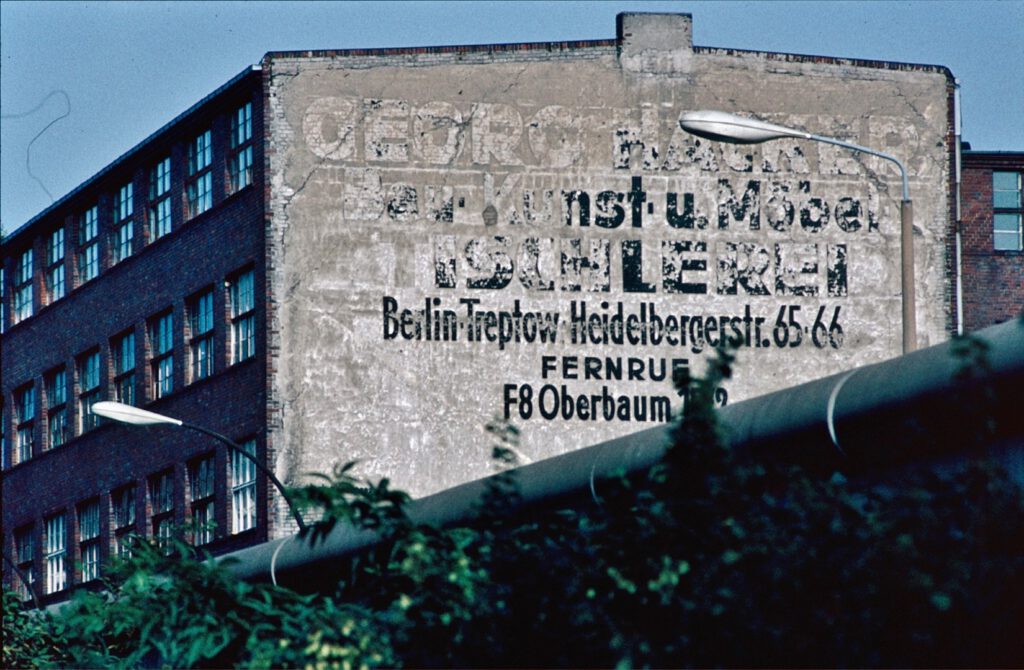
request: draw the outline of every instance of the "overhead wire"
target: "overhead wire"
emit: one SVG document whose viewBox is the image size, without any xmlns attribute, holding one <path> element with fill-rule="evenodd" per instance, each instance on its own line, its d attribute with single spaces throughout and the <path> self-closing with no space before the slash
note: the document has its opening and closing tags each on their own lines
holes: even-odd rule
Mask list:
<svg viewBox="0 0 1024 670">
<path fill-rule="evenodd" d="M 61 120 L 70 116 L 71 110 L 70 97 L 64 89 L 55 89 L 45 96 L 40 103 L 30 110 L 24 112 L 12 114 L 0 114 L 0 119 L 14 119 L 27 117 L 37 112 L 44 107 L 48 100 L 56 95 L 63 96 L 67 110 L 50 121 L 40 130 L 35 134 L 26 147 L 25 160 L 26 171 L 31 178 L 36 181 L 53 203 L 55 198 L 40 178 L 31 169 L 31 150 L 35 142 L 55 124 Z"/>
</svg>

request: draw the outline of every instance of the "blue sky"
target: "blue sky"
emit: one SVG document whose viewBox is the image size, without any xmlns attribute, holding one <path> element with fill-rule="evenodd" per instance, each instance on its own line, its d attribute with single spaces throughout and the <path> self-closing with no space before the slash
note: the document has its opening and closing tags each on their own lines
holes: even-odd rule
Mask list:
<svg viewBox="0 0 1024 670">
<path fill-rule="evenodd" d="M 616 13 L 623 11 L 687 12 L 693 15 L 695 45 L 945 65 L 961 80 L 963 136 L 976 149 L 1024 151 L 1024 0 L 957 2 L 708 2 L 252 2 L 26 2 L 0 1 L 0 222 L 5 233 L 15 229 L 204 96 L 271 50 L 390 47 L 614 38 Z"/>
</svg>

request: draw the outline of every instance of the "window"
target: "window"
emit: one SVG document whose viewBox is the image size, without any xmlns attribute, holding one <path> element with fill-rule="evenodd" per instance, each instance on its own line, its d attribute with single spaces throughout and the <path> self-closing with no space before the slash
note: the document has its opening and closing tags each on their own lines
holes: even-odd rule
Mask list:
<svg viewBox="0 0 1024 670">
<path fill-rule="evenodd" d="M 212 160 L 212 151 L 211 130 L 206 130 L 195 138 L 189 146 L 189 175 L 193 176 L 210 167 Z"/>
<path fill-rule="evenodd" d="M 65 255 L 65 235 L 63 227 L 52 232 L 48 240 L 47 251 L 47 286 L 50 304 L 64 297 L 66 292 L 64 259 Z"/>
<path fill-rule="evenodd" d="M 79 535 L 82 576 L 82 583 L 99 578 L 100 552 L 100 505 L 97 499 L 81 504 L 78 509 Z"/>
<path fill-rule="evenodd" d="M 114 339 L 111 347 L 114 360 L 114 395 L 117 402 L 129 405 L 135 405 L 135 336 L 133 331 L 128 331 Z"/>
<path fill-rule="evenodd" d="M 192 218 L 210 209 L 213 203 L 212 174 L 210 168 L 212 161 L 212 154 L 211 131 L 207 130 L 199 135 L 189 144 L 188 153 L 188 173 L 189 177 L 186 188 L 188 207 L 188 217 Z"/>
<path fill-rule="evenodd" d="M 232 118 L 231 129 L 231 144 L 232 148 L 237 148 L 251 141 L 252 137 L 252 102 L 248 102 L 240 107 Z"/>
<path fill-rule="evenodd" d="M 250 145 L 234 154 L 231 164 L 231 176 L 232 192 L 239 191 L 252 183 L 252 157 L 253 147 Z"/>
<path fill-rule="evenodd" d="M 115 198 L 113 216 L 115 226 L 114 255 L 114 262 L 120 262 L 132 254 L 133 227 L 133 184 L 129 182 L 120 188 Z"/>
<path fill-rule="evenodd" d="M 252 460 L 233 448 L 231 454 L 232 522 L 232 533 L 236 534 L 254 528 L 256 524 L 256 467 Z M 240 445 L 247 453 L 255 457 L 255 440 L 250 440 Z"/>
<path fill-rule="evenodd" d="M 1006 172 L 994 171 L 993 176 L 994 238 L 994 249 L 1002 251 L 1019 251 L 1024 250 L 1024 230 L 1022 230 L 1022 219 L 1024 219 L 1024 200 L 1022 200 L 1022 172 Z"/>
<path fill-rule="evenodd" d="M 232 363 L 237 363 L 245 360 L 255 355 L 255 307 L 254 272 L 250 270 L 237 276 L 230 284 L 231 320 L 231 344 L 232 348 L 231 357 Z"/>
<path fill-rule="evenodd" d="M 65 444 L 68 438 L 67 401 L 67 378 L 66 371 L 62 368 L 51 373 L 46 380 L 47 432 L 46 448 L 54 448 Z"/>
<path fill-rule="evenodd" d="M 191 380 L 198 381 L 213 374 L 214 351 L 213 328 L 213 291 L 208 291 L 190 301 L 188 308 L 188 319 L 191 332 L 191 339 L 188 344 L 191 361 Z"/>
<path fill-rule="evenodd" d="M 131 219 L 133 212 L 133 182 L 128 182 L 120 188 L 115 199 L 113 216 L 115 224 L 123 223 Z"/>
<path fill-rule="evenodd" d="M 173 472 L 169 471 L 150 478 L 150 504 L 152 523 L 152 533 L 158 544 L 166 549 L 170 549 L 168 542 L 171 537 L 174 519 L 174 487 Z"/>
<path fill-rule="evenodd" d="M 214 327 L 213 290 L 201 294 L 189 302 L 189 318 L 191 337 L 189 345 L 191 366 L 191 381 L 195 382 L 211 375 L 214 369 Z"/>
<path fill-rule="evenodd" d="M 150 172 L 149 191 L 150 208 L 149 213 L 149 224 L 153 240 L 158 239 L 171 232 L 172 227 L 171 208 L 171 201 L 169 195 L 171 182 L 170 168 L 171 164 L 170 156 L 162 160 L 153 167 Z"/>
<path fill-rule="evenodd" d="M 132 254 L 132 249 L 133 229 L 131 221 L 119 226 L 116 231 L 116 238 L 114 244 L 114 263 L 120 262 Z"/>
<path fill-rule="evenodd" d="M 193 462 L 189 467 L 190 493 L 194 541 L 196 545 L 203 545 L 213 541 L 215 533 L 215 465 L 214 456 L 210 455 Z"/>
<path fill-rule="evenodd" d="M 92 406 L 102 398 L 100 356 L 98 350 L 84 355 L 79 360 L 79 410 L 80 432 L 84 433 L 98 426 L 100 417 L 92 412 Z"/>
<path fill-rule="evenodd" d="M 151 366 L 153 385 L 153 398 L 158 399 L 170 394 L 173 390 L 173 314 L 169 312 L 152 320 L 150 326 L 150 344 L 152 353 Z"/>
<path fill-rule="evenodd" d="M 82 215 L 80 223 L 80 246 L 78 259 L 80 283 L 84 283 L 96 277 L 99 271 L 98 217 L 98 206 L 93 206 Z"/>
<path fill-rule="evenodd" d="M 13 316 L 15 324 L 33 316 L 33 280 L 34 264 L 33 251 L 31 248 L 21 253 L 15 271 Z"/>
<path fill-rule="evenodd" d="M 16 433 L 15 438 L 18 463 L 24 462 L 32 458 L 34 449 L 34 424 L 36 403 L 34 386 L 29 385 L 15 392 L 15 427 Z"/>
<path fill-rule="evenodd" d="M 113 509 L 114 535 L 116 554 L 123 559 L 131 556 L 131 536 L 133 532 L 136 519 L 136 488 L 133 484 L 112 492 L 111 501 Z"/>
<path fill-rule="evenodd" d="M 15 531 L 14 537 L 17 566 L 28 583 L 29 587 L 19 577 L 16 589 L 25 600 L 31 597 L 28 588 L 33 588 L 36 580 L 36 574 L 34 561 L 35 557 L 35 546 L 33 528 L 29 526 Z"/>
<path fill-rule="evenodd" d="M 49 594 L 64 590 L 67 586 L 66 563 L 66 522 L 64 514 L 60 514 L 46 520 L 45 525 L 46 530 L 45 543 L 45 561 L 46 571 L 45 592 Z"/>
<path fill-rule="evenodd" d="M 235 192 L 239 191 L 252 183 L 253 148 L 252 143 L 252 103 L 248 102 L 237 110 L 232 118 L 231 137 L 231 146 L 233 151 L 230 163 L 231 191 Z"/>
</svg>

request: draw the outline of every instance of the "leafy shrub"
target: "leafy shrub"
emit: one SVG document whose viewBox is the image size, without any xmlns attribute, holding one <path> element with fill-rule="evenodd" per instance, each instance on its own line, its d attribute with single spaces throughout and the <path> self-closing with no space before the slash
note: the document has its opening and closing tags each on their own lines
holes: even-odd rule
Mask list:
<svg viewBox="0 0 1024 670">
<path fill-rule="evenodd" d="M 169 556 L 163 548 L 140 543 L 135 557 L 112 573 L 105 593 L 82 594 L 58 616 L 25 614 L 4 594 L 4 667 L 36 666 L 117 667 L 298 667 L 315 668 L 406 667 L 956 666 L 1019 666 L 1024 660 L 1018 629 L 1024 618 L 1024 504 L 1017 486 L 983 459 L 951 472 L 907 471 L 883 481 L 848 480 L 839 473 L 824 481 L 792 465 L 760 462 L 723 447 L 712 406 L 713 391 L 730 372 L 731 354 L 721 354 L 704 379 L 677 379 L 689 402 L 665 460 L 647 472 L 606 483 L 601 504 L 589 509 L 510 513 L 519 501 L 514 469 L 492 480 L 476 523 L 447 530 L 412 524 L 404 512 L 409 497 L 383 481 L 373 485 L 354 478 L 350 465 L 292 493 L 296 502 L 322 515 L 305 541 L 316 542 L 338 522 L 376 531 L 383 539 L 374 549 L 349 560 L 333 593 L 301 594 L 282 588 L 238 581 L 223 567 L 196 559 L 194 548 L 176 541 Z M 491 426 L 497 460 L 506 467 L 515 464 L 517 431 L 498 422 Z"/>
</svg>

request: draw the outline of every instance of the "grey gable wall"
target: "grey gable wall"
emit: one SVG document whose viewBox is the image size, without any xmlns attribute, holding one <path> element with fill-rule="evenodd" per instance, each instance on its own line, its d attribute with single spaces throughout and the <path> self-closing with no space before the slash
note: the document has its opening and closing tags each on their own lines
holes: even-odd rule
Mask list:
<svg viewBox="0 0 1024 670">
<path fill-rule="evenodd" d="M 909 167 L 914 202 L 919 346 L 943 342 L 950 318 L 949 248 L 951 75 L 943 68 L 693 48 L 689 15 L 626 14 L 620 17 L 619 40 L 570 44 L 270 54 L 264 60 L 267 94 L 270 312 L 272 439 L 281 476 L 326 470 L 334 463 L 360 459 L 361 471 L 423 495 L 491 472 L 486 421 L 506 414 L 522 431 L 521 452 L 535 460 L 651 426 L 677 400 L 670 383 L 672 366 L 697 369 L 724 332 L 745 340 L 735 375 L 722 391 L 722 400 L 735 401 L 900 354 L 899 177 L 894 167 L 880 160 L 805 140 L 736 147 L 699 140 L 679 129 L 679 115 L 697 109 L 723 109 L 896 153 Z"/>
</svg>

